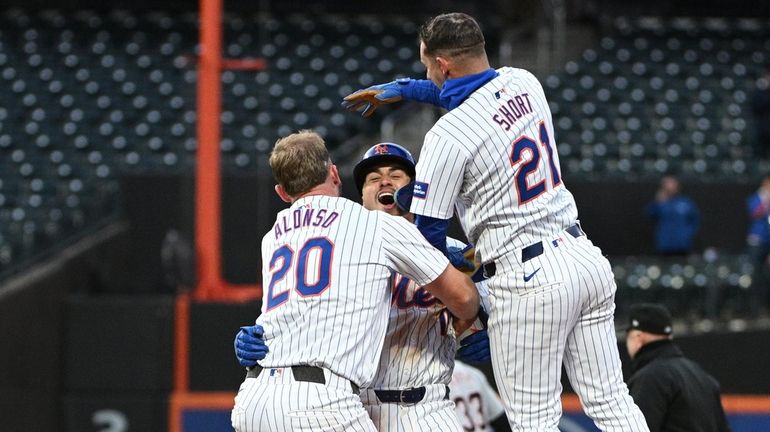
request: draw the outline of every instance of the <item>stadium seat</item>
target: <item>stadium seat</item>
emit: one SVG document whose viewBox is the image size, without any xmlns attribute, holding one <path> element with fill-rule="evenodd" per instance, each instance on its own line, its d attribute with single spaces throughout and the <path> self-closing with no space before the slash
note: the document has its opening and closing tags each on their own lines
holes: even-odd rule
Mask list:
<svg viewBox="0 0 770 432">
<path fill-rule="evenodd" d="M 746 131 L 750 126 L 748 96 L 754 77 L 758 76 L 768 56 L 758 42 L 763 40 L 763 26 L 755 19 L 742 20 L 689 18 L 621 17 L 614 21 L 611 29 L 599 39 L 598 46 L 585 50 L 580 60 L 566 63 L 562 71 L 546 78 L 543 82 L 553 110 L 556 133 L 559 141 L 571 147 L 578 143 L 573 136 L 589 140 L 583 144 L 602 142 L 625 145 L 635 143 L 633 157 L 648 158 L 651 170 L 628 173 L 624 168 L 635 166 L 645 170 L 645 164 L 606 161 L 607 175 L 633 174 L 639 178 L 659 176 L 664 165 L 668 171 L 687 175 L 709 173 L 719 176 L 752 172 L 752 141 Z M 603 138 L 592 122 L 575 122 L 575 118 L 602 119 L 608 126 Z M 584 175 L 586 163 L 569 163 L 570 152 L 566 152 L 566 170 Z M 674 163 L 663 160 L 664 156 L 684 158 Z"/>
</svg>

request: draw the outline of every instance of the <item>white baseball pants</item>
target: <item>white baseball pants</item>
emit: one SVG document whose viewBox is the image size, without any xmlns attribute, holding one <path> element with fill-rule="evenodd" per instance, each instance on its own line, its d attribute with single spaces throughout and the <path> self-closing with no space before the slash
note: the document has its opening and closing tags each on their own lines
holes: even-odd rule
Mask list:
<svg viewBox="0 0 770 432">
<path fill-rule="evenodd" d="M 492 359 L 495 378 L 513 431 L 537 431 L 558 432 L 558 423 L 562 413 L 560 399 L 562 388 L 560 379 L 563 364 L 585 411 L 601 430 L 623 432 L 649 431 L 642 413 L 634 403 L 623 380 L 614 327 L 614 300 L 616 286 L 609 262 L 585 235 L 576 238 L 565 232 L 557 237 L 543 241 L 543 253 L 523 263 L 520 251 L 506 255 L 496 262 L 496 273 L 489 281 L 491 307 L 489 325 Z"/>
<path fill-rule="evenodd" d="M 368 416 L 358 395 L 352 393 L 350 381 L 324 369 L 326 384 L 300 381 L 295 380 L 290 368 L 265 368 L 257 378 L 246 378 L 240 387 L 231 416 L 232 427 L 238 432 L 377 432 Z"/>
<path fill-rule="evenodd" d="M 446 385 L 428 385 L 426 389 L 426 394 L 422 401 L 415 404 L 383 403 L 376 397 L 374 390 L 362 389 L 361 398 L 365 408 L 373 422 L 379 432 L 431 432 L 435 431 L 460 432 L 464 431 L 456 415 L 454 403 L 450 400 L 445 399 L 446 391 Z"/>
</svg>

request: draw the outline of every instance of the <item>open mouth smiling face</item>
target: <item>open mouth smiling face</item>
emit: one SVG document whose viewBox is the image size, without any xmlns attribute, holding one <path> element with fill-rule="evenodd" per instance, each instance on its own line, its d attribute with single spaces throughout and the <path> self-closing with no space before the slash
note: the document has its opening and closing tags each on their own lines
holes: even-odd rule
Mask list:
<svg viewBox="0 0 770 432">
<path fill-rule="evenodd" d="M 371 172 L 367 174 L 363 187 L 362 194 L 363 206 L 370 210 L 381 210 L 395 216 L 403 216 L 404 214 L 397 206 L 395 198 L 395 193 L 398 188 L 402 187 L 410 182 L 411 178 L 402 168 L 388 164 L 373 168 Z"/>
<path fill-rule="evenodd" d="M 385 209 L 389 210 L 395 208 L 395 202 L 394 191 L 390 191 L 386 190 L 387 191 L 381 191 L 377 196 L 377 200 Z"/>
</svg>

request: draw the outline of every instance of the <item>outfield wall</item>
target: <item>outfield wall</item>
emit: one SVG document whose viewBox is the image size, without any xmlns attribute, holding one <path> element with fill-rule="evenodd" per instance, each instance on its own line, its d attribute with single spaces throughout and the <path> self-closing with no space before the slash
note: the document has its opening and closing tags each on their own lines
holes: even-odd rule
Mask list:
<svg viewBox="0 0 770 432">
<path fill-rule="evenodd" d="M 132 226 L 132 243 L 129 250 L 131 265 L 142 270 L 126 283 L 131 292 L 140 292 L 152 289 L 169 292 L 172 288 L 165 285 L 160 259 L 160 250 L 164 236 L 169 229 L 177 229 L 191 241 L 193 236 L 192 195 L 192 179 L 170 176 L 137 176 L 123 178 L 122 186 L 126 212 Z M 631 183 L 620 181 L 588 182 L 589 181 L 568 181 L 568 187 L 576 197 L 581 222 L 592 241 L 610 256 L 643 255 L 653 254 L 653 224 L 644 217 L 644 206 L 654 195 L 658 184 L 653 181 Z M 223 181 L 222 241 L 223 271 L 226 280 L 232 283 L 252 284 L 258 282 L 261 263 L 259 248 L 261 237 L 271 228 L 276 213 L 287 206 L 273 192 L 273 179 L 268 177 L 244 176 L 240 177 L 226 177 Z M 724 253 L 743 253 L 748 222 L 745 200 L 755 189 L 756 185 L 743 183 L 684 183 L 683 189 L 701 209 L 702 229 L 696 237 L 696 248 L 714 247 Z M 360 202 L 355 186 L 349 181 L 343 181 L 343 196 Z M 453 224 L 451 235 L 464 238 L 458 227 Z"/>
</svg>

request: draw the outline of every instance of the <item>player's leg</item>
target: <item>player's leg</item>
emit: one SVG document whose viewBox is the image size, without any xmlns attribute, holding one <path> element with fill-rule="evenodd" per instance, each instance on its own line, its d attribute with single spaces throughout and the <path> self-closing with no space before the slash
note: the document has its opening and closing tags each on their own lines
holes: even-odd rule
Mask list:
<svg viewBox="0 0 770 432">
<path fill-rule="evenodd" d="M 435 431 L 462 432 L 463 430 L 458 421 L 453 402 L 446 398 L 446 387 L 442 385 L 427 386 L 423 401 L 416 404 L 383 403 L 378 400 L 374 392 L 370 390 L 362 390 L 361 399 L 375 426 L 379 432 L 410 432 Z"/>
<path fill-rule="evenodd" d="M 402 429 L 399 427 L 398 406 L 394 404 L 385 404 L 381 403 L 377 400 L 369 400 L 363 396 L 367 394 L 368 390 L 362 390 L 362 401 L 367 412 L 375 427 L 378 432 L 398 432 Z"/>
<path fill-rule="evenodd" d="M 454 403 L 449 400 L 442 400 L 440 401 L 421 402 L 414 405 L 402 405 L 400 411 L 402 428 L 398 432 L 421 432 L 434 431 L 463 432 L 463 428 L 460 424 L 455 411 Z"/>
<path fill-rule="evenodd" d="M 353 394 L 349 389 L 339 388 L 313 383 L 299 382 L 292 390 L 293 394 L 288 405 L 286 413 L 289 425 L 288 431 L 314 432 L 319 431 L 343 431 L 372 432 L 377 431 L 357 395 Z"/>
<path fill-rule="evenodd" d="M 291 394 L 287 391 L 291 384 L 281 385 L 259 381 L 253 378 L 247 378 L 241 386 L 235 400 L 235 405 L 231 415 L 232 426 L 238 432 L 274 431 L 287 430 L 289 426 L 284 421 L 286 416 L 281 412 L 276 412 L 275 406 L 281 406 L 288 404 Z"/>
<path fill-rule="evenodd" d="M 266 399 L 269 393 L 262 388 L 263 384 L 257 383 L 255 379 L 246 379 L 241 385 L 235 399 L 235 404 L 231 414 L 231 422 L 233 427 L 236 432 L 246 432 L 262 430 L 269 430 L 268 424 L 261 424 L 260 421 L 267 421 L 267 416 L 263 413 L 267 404 Z"/>
<path fill-rule="evenodd" d="M 372 432 L 376 431 L 370 419 L 359 400 L 352 392 L 325 386 L 321 384 L 301 382 L 290 386 L 285 386 L 276 393 L 281 397 L 275 399 L 284 401 L 272 405 L 273 415 L 282 416 L 284 425 L 281 431 L 306 432 L 332 432 L 343 431 Z"/>
<path fill-rule="evenodd" d="M 247 379 L 237 397 L 232 417 L 233 427 L 240 432 L 252 431 L 269 432 L 314 432 L 318 431 L 329 432 L 345 431 L 372 432 L 376 431 L 358 396 L 351 391 L 349 381 L 329 376 L 327 371 L 327 384 L 295 381 L 286 375 L 292 374 L 288 368 L 281 377 L 260 377 Z"/>
<path fill-rule="evenodd" d="M 565 252 L 573 257 L 582 283 L 583 303 L 583 311 L 568 338 L 564 361 L 566 370 L 572 385 L 578 394 L 586 414 L 590 416 L 601 430 L 622 432 L 649 431 L 643 415 L 631 398 L 623 379 L 614 326 L 614 296 L 616 287 L 609 263 L 599 250 L 586 239 L 581 239 L 577 245 Z"/>
<path fill-rule="evenodd" d="M 575 305 L 578 296 L 572 283 L 561 274 L 561 267 L 555 254 L 547 253 L 525 263 L 518 268 L 505 269 L 489 280 L 491 306 L 489 328 L 494 375 L 512 431 L 541 431 L 556 432 L 561 414 L 561 368 L 564 347 L 568 333 L 576 318 Z M 537 273 L 537 282 L 533 279 L 524 280 L 524 275 L 530 275 Z"/>
</svg>

